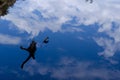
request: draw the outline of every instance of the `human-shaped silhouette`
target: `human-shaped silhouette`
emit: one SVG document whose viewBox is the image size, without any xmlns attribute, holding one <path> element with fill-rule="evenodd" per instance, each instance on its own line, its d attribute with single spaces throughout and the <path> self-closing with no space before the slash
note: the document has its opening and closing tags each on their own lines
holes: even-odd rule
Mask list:
<svg viewBox="0 0 120 80">
<path fill-rule="evenodd" d="M 29 55 L 27 59 L 22 63 L 21 68 L 23 69 L 24 64 L 32 57 L 34 60 L 35 58 L 36 45 L 37 44 L 34 40 L 29 44 L 31 45 L 27 48 L 22 48 L 24 47 L 20 46 L 20 49 L 25 50 L 29 52 Z"/>
</svg>

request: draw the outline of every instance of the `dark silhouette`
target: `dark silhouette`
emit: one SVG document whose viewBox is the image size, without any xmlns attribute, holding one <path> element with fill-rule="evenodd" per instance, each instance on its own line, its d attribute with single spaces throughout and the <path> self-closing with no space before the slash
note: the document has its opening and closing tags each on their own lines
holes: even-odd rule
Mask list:
<svg viewBox="0 0 120 80">
<path fill-rule="evenodd" d="M 90 3 L 93 3 L 93 0 L 86 0 L 86 2 L 90 1 Z"/>
<path fill-rule="evenodd" d="M 49 37 L 46 37 L 43 42 L 44 44 L 45 42 L 45 44 L 49 42 Z"/>
<path fill-rule="evenodd" d="M 0 17 L 8 14 L 8 9 L 14 5 L 16 1 L 17 0 L 0 0 Z"/>
<path fill-rule="evenodd" d="M 43 41 L 41 45 L 41 48 L 43 44 L 47 44 L 49 41 L 49 37 L 46 37 Z"/>
<path fill-rule="evenodd" d="M 21 46 L 19 47 L 23 50 L 25 50 L 29 52 L 29 55 L 27 59 L 22 63 L 21 68 L 23 69 L 24 64 L 32 57 L 34 60 L 35 58 L 36 45 L 37 43 L 34 41 L 33 40 L 28 48 L 24 48 Z"/>
</svg>

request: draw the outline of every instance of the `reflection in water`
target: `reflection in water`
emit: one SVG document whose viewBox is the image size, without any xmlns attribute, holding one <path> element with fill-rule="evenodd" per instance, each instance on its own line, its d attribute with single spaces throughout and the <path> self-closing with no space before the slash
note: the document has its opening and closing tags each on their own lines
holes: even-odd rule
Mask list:
<svg viewBox="0 0 120 80">
<path fill-rule="evenodd" d="M 9 13 L 8 12 L 9 7 L 12 7 L 16 1 L 17 0 L 0 0 L 0 16 L 3 16 Z"/>
</svg>

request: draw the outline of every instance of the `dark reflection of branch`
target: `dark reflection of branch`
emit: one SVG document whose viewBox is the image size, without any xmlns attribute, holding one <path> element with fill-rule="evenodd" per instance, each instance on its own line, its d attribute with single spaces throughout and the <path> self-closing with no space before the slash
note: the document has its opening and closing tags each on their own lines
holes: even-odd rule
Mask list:
<svg viewBox="0 0 120 80">
<path fill-rule="evenodd" d="M 16 1 L 17 0 L 0 0 L 0 16 L 3 16 L 8 14 L 8 11 L 9 7 L 12 7 Z"/>
<path fill-rule="evenodd" d="M 93 2 L 93 0 L 86 0 L 86 2 L 94 3 Z"/>
</svg>

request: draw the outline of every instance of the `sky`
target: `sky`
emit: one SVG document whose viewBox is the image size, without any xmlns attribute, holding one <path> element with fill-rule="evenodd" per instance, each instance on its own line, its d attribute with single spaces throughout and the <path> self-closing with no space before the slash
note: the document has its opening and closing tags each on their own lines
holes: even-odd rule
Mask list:
<svg viewBox="0 0 120 80">
<path fill-rule="evenodd" d="M 27 0 L 21 1 L 23 0 L 17 0 L 13 7 L 9 8 L 9 14 L 0 17 L 0 74 L 0 80 L 120 80 L 120 58 L 119 60 L 120 52 L 120 34 L 119 36 L 120 28 L 120 0 L 93 0 L 93 3 L 87 2 L 84 0 Z M 25 65 L 23 69 L 20 68 L 20 66 L 25 59 L 27 58 L 28 54 L 26 51 L 22 51 L 19 47 L 21 46 L 28 47 L 32 39 L 37 42 L 36 60 L 30 59 Z M 49 43 L 42 46 L 40 46 L 42 42 L 46 36 L 49 36 Z"/>
</svg>

